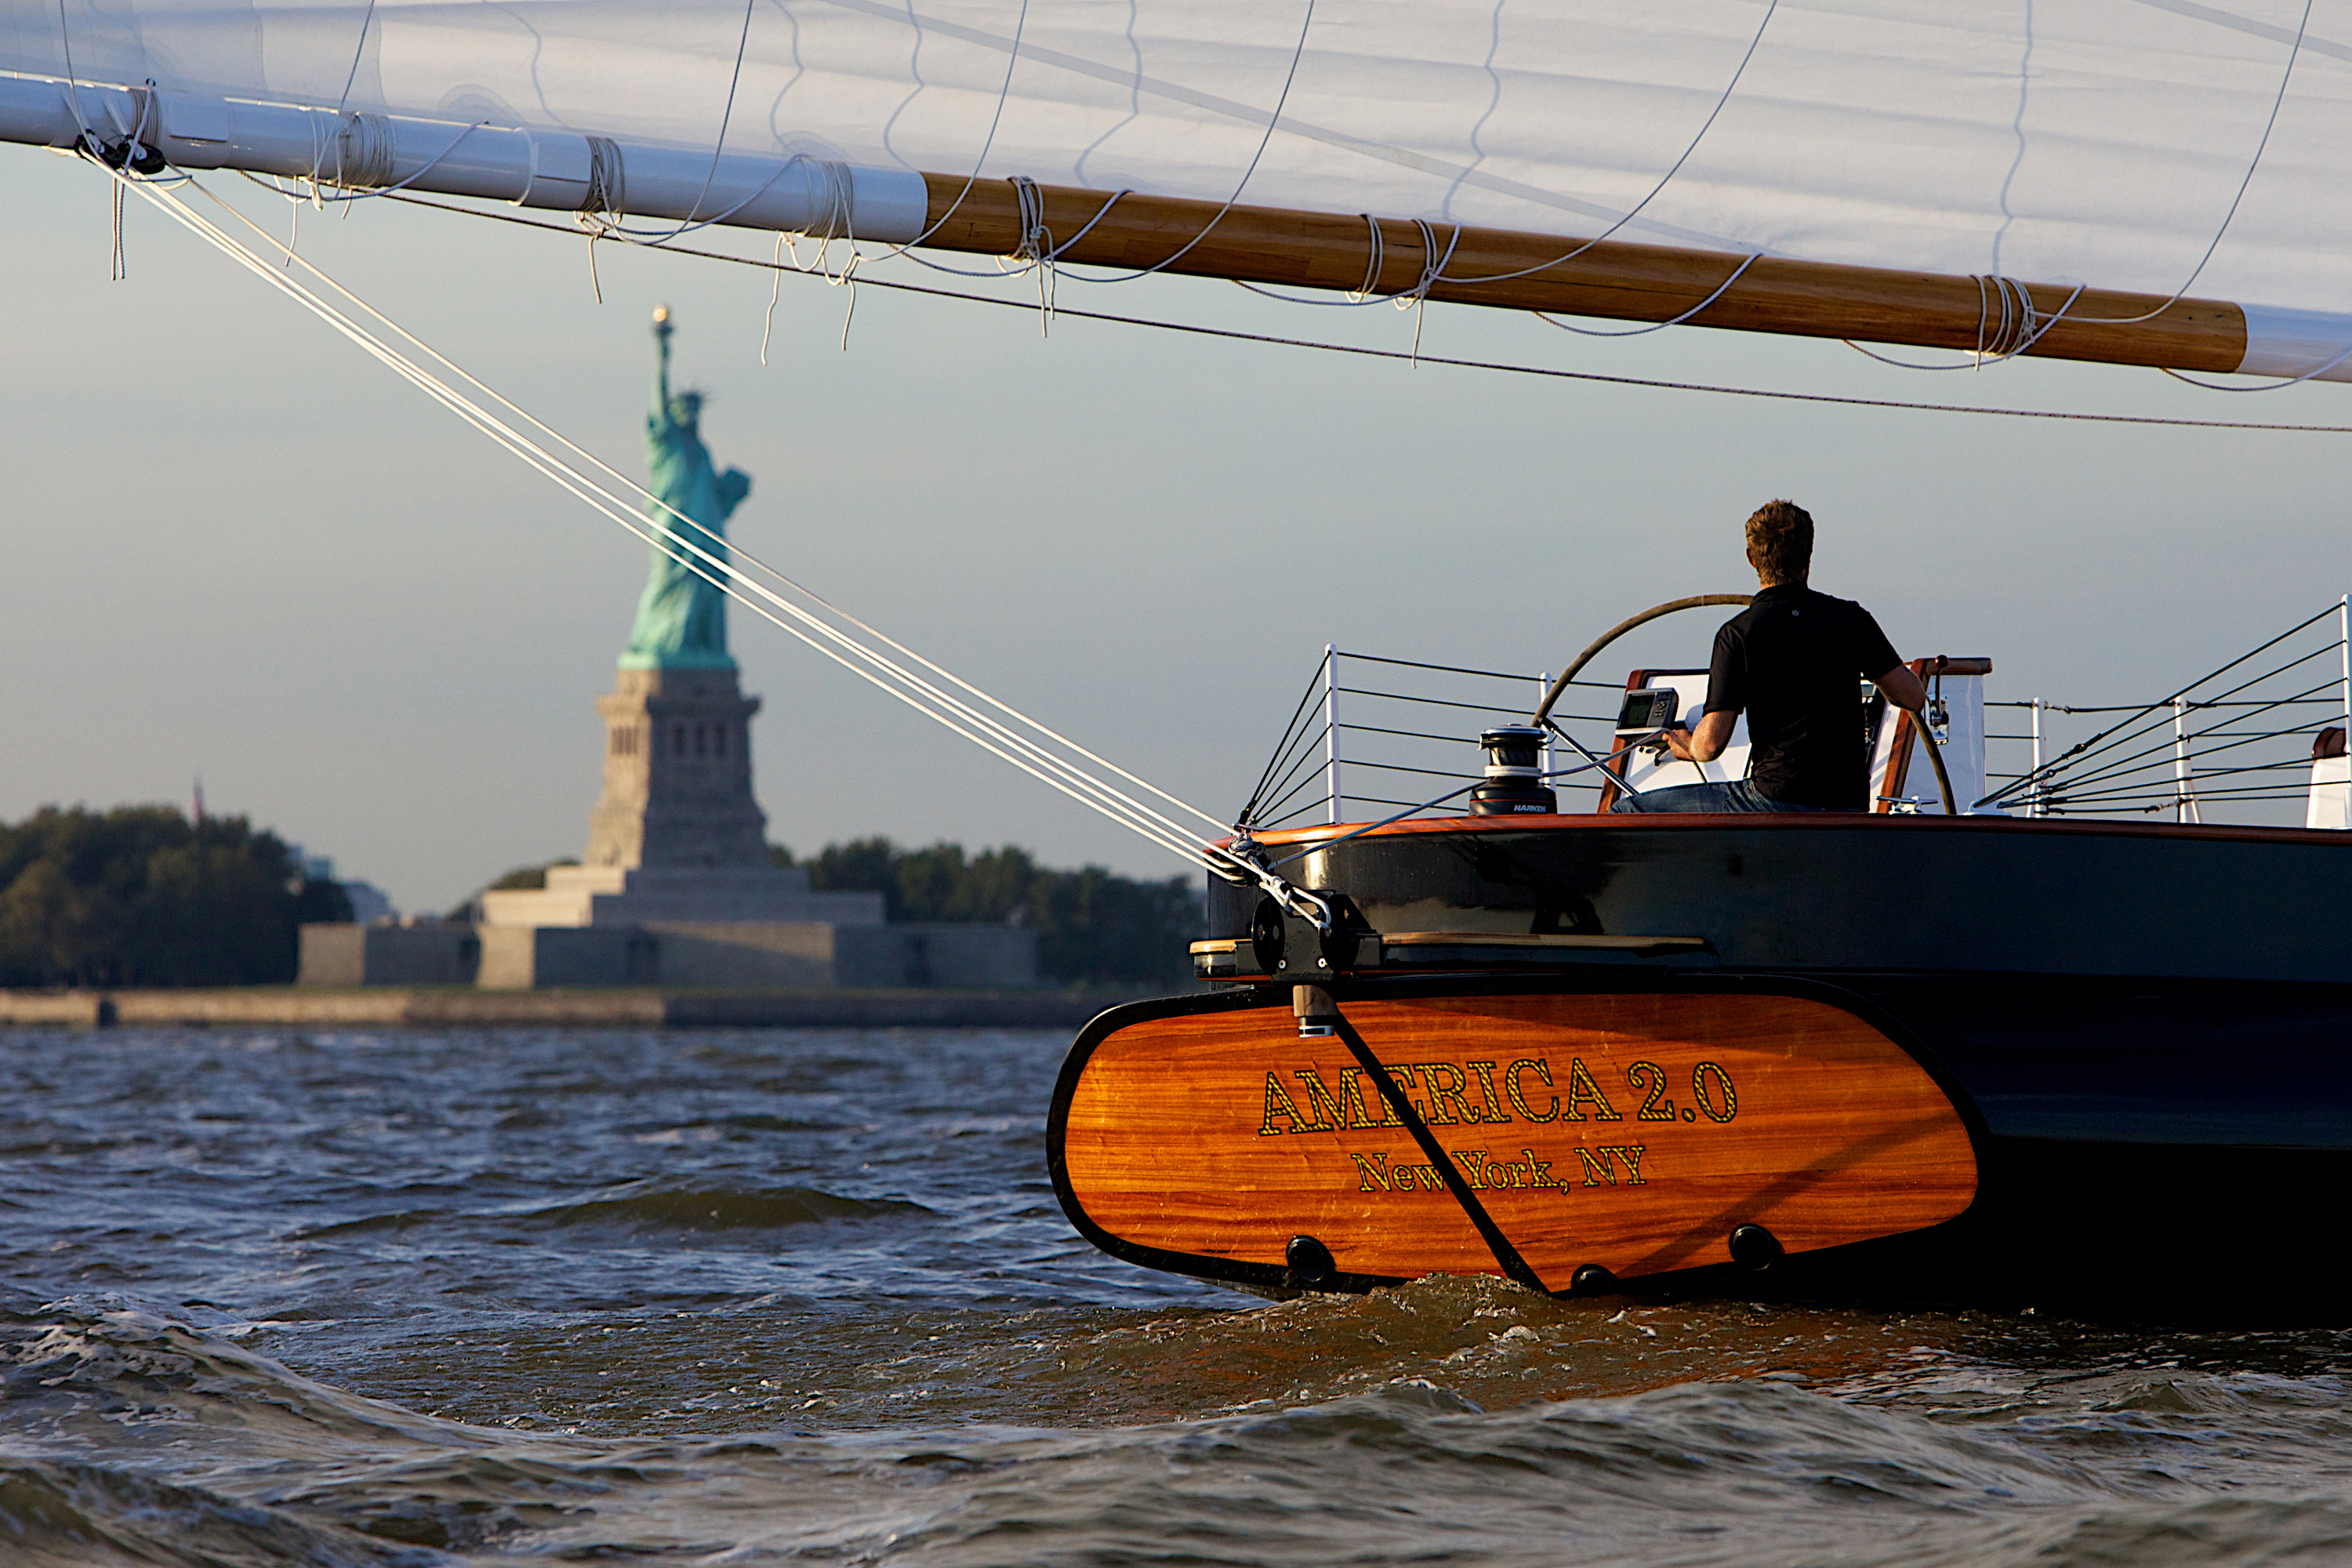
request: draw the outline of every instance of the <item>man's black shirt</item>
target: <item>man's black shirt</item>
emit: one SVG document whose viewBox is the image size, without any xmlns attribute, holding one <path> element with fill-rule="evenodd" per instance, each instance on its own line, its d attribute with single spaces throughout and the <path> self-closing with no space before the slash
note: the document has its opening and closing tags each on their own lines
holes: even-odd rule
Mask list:
<svg viewBox="0 0 2352 1568">
<path fill-rule="evenodd" d="M 1902 662 L 1873 617 L 1860 605 L 1785 584 L 1761 589 L 1749 608 L 1721 627 L 1715 641 L 1706 712 L 1746 710 L 1750 748 L 1749 779 L 1759 792 L 1777 802 L 1834 809 L 1866 810 L 1869 794 L 1858 695 L 1859 681 L 1885 676 Z"/>
</svg>

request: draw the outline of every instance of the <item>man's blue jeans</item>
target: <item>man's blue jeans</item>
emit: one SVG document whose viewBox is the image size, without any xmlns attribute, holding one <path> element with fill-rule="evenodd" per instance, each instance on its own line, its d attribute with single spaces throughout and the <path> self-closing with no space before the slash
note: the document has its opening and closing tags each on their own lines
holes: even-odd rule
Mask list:
<svg viewBox="0 0 2352 1568">
<path fill-rule="evenodd" d="M 1732 814 L 1821 811 L 1832 808 L 1774 801 L 1764 795 L 1748 780 L 1723 783 L 1706 783 L 1654 789 L 1628 795 L 1621 793 L 1611 810 L 1620 813 L 1718 813 Z"/>
</svg>

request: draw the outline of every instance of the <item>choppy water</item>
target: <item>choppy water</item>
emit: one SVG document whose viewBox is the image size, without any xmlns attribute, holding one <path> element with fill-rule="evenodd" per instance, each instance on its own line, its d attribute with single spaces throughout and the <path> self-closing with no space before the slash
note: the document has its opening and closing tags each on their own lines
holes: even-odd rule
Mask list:
<svg viewBox="0 0 2352 1568">
<path fill-rule="evenodd" d="M 1112 1263 L 1069 1232 L 1042 1171 L 1042 1116 L 1063 1037 L 954 1030 L 318 1034 L 222 1030 L 0 1033 L 0 1563 L 428 1565 L 517 1560 L 951 1564 L 1213 1563 L 2063 1564 L 2352 1563 L 2352 1334 L 2128 1330 L 2025 1315 L 1739 1302 L 1554 1303 L 1490 1281 L 1432 1280 L 1373 1297 L 1265 1304 Z"/>
</svg>

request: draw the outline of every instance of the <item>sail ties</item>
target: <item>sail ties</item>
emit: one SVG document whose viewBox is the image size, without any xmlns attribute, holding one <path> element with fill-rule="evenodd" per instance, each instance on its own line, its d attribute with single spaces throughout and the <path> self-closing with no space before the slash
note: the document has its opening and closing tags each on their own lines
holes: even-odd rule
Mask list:
<svg viewBox="0 0 2352 1568">
<path fill-rule="evenodd" d="M 1007 178 L 1015 195 L 1017 234 L 1013 249 L 998 263 L 999 273 L 1006 272 L 1005 261 L 1020 264 L 1013 272 L 1034 271 L 1038 277 L 1041 335 L 1049 335 L 1058 277 L 1058 259 L 1093 230 L 1130 191 L 1123 188 L 1111 194 L 1091 218 L 1066 241 L 1057 244 L 1047 220 L 1045 189 L 1029 176 L 1016 175 Z M 977 276 L 911 257 L 932 269 Z"/>
<path fill-rule="evenodd" d="M 355 188 L 373 189 L 393 185 L 395 179 L 396 142 L 389 118 L 380 114 L 359 112 L 346 115 L 331 142 L 334 164 L 331 181 L 341 195 Z M 312 176 L 314 189 L 324 180 L 324 149 L 320 157 L 314 160 Z"/>
<path fill-rule="evenodd" d="M 1411 363 L 1417 367 L 1423 321 L 1423 309 L 1431 288 L 1440 280 L 1458 245 L 1463 232 L 1462 225 L 1454 224 L 1452 237 L 1443 254 L 1438 253 L 1433 226 L 1426 220 L 1413 219 L 1422 241 L 1423 261 L 1420 276 L 1413 289 L 1407 294 L 1399 297 L 1396 302 L 1399 310 L 1410 310 L 1414 312 L 1414 326 Z M 1372 228 L 1378 236 L 1377 223 Z"/>
<path fill-rule="evenodd" d="M 1022 263 L 1037 276 L 1041 336 L 1049 336 L 1055 301 L 1056 250 L 1052 231 L 1046 222 L 1043 193 L 1034 179 L 1019 174 L 1009 178 L 1016 198 L 1019 235 L 1010 259 Z"/>
<path fill-rule="evenodd" d="M 2076 282 L 2058 310 L 2043 315 L 2026 283 L 2000 274 L 1969 275 L 1979 292 L 1979 309 L 1975 349 L 1969 360 L 1935 365 L 1903 360 L 1872 351 L 1850 340 L 1840 340 L 1864 356 L 1898 368 L 1924 371 L 1978 369 L 2024 354 L 2063 321 L 2088 286 Z"/>
<path fill-rule="evenodd" d="M 1358 215 L 1366 220 L 1370 233 L 1366 273 L 1360 289 L 1349 292 L 1347 298 L 1352 303 L 1362 304 L 1376 294 L 1384 262 L 1384 238 L 1380 221 L 1369 213 Z"/>
</svg>

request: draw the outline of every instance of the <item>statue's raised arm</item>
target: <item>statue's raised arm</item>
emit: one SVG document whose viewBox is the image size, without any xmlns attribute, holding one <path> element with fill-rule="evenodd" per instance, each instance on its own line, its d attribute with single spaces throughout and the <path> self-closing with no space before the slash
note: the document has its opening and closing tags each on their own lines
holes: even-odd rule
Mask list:
<svg viewBox="0 0 2352 1568">
<path fill-rule="evenodd" d="M 661 425 L 669 421 L 669 379 L 671 324 L 669 309 L 666 304 L 656 307 L 653 330 L 657 344 L 656 363 L 649 416 L 649 424 Z"/>
</svg>

